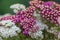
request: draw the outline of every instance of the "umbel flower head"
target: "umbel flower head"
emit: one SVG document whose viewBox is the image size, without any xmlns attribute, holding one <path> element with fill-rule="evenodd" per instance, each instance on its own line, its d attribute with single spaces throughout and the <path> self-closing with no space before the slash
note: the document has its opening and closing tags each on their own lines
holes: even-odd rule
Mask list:
<svg viewBox="0 0 60 40">
<path fill-rule="evenodd" d="M 39 28 L 34 32 L 29 31 L 29 35 L 33 38 L 37 38 L 35 39 L 41 38 L 42 40 L 43 36 L 43 30 L 46 29 L 47 31 L 48 27 L 48 26 L 44 24 L 40 21 L 37 21 L 36 19 L 36 24 L 33 26 L 37 26 Z"/>
<path fill-rule="evenodd" d="M 16 13 L 20 11 L 21 10 L 25 10 L 26 9 L 25 5 L 21 4 L 17 4 L 19 3 L 15 4 L 14 4 L 9 7 L 14 10 L 12 11 L 15 13 Z"/>
<path fill-rule="evenodd" d="M 11 21 L 13 20 L 3 20 L 1 21 L 0 22 L 0 35 L 1 37 L 6 38 L 17 36 L 19 32 L 20 34 L 21 30 L 20 28 L 16 26 L 14 22 Z"/>
<path fill-rule="evenodd" d="M 43 18 L 51 22 L 52 23 L 56 23 L 54 24 L 60 25 L 59 21 L 58 20 L 59 16 L 60 18 L 60 5 L 52 1 L 45 2 L 37 0 L 38 1 L 30 1 L 30 5 L 33 5 L 35 8 L 39 10 L 40 11 L 38 11 L 42 18 Z"/>
</svg>

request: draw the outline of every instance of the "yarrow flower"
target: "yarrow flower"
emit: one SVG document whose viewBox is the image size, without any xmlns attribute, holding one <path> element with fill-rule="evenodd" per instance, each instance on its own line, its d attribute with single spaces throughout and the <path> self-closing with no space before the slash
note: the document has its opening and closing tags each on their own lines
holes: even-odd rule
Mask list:
<svg viewBox="0 0 60 40">
<path fill-rule="evenodd" d="M 31 5 L 37 8 L 39 11 L 38 11 L 42 18 L 43 18 L 51 22 L 51 23 L 55 23 L 55 24 L 59 25 L 59 24 L 58 20 L 57 20 L 60 15 L 60 8 L 59 4 L 56 3 L 52 1 L 45 2 L 37 0 L 38 1 L 33 1 L 35 0 L 31 1 L 30 0 L 30 5 Z"/>
<path fill-rule="evenodd" d="M 32 30 L 34 27 L 33 26 L 35 24 L 35 18 L 33 17 L 33 14 L 31 13 L 32 11 L 30 12 L 30 11 L 28 11 L 29 9 L 26 12 L 25 11 L 21 11 L 17 15 L 20 15 L 20 25 L 22 25 L 22 29 L 23 29 L 23 34 L 28 34 L 29 30 Z M 32 9 L 31 10 L 32 10 Z"/>
<path fill-rule="evenodd" d="M 21 10 L 25 10 L 26 9 L 25 5 L 21 4 L 14 4 L 9 7 L 14 10 L 12 11 L 15 13 L 16 13 L 20 11 Z"/>
<path fill-rule="evenodd" d="M 34 32 L 29 32 L 29 35 L 33 38 L 37 38 L 35 39 L 42 38 L 43 38 L 43 32 L 42 32 L 45 28 L 47 31 L 48 27 L 48 26 L 39 21 L 36 21 L 36 24 L 33 26 L 37 26 L 39 28 Z"/>
<path fill-rule="evenodd" d="M 30 36 L 33 38 L 37 38 L 35 39 L 41 38 L 42 40 L 43 36 L 42 31 L 38 31 L 34 33 L 30 33 Z"/>
<path fill-rule="evenodd" d="M 17 34 L 21 32 L 21 29 L 14 24 L 16 23 L 14 23 L 10 20 L 3 20 L 1 21 L 0 22 L 0 36 L 4 38 L 8 38 L 11 37 L 19 35 Z"/>
<path fill-rule="evenodd" d="M 16 23 L 10 22 L 13 20 L 7 20 L 3 21 L 3 19 L 0 23 L 3 25 L 7 26 L 5 27 L 12 26 L 14 26 L 12 25 Z"/>
</svg>

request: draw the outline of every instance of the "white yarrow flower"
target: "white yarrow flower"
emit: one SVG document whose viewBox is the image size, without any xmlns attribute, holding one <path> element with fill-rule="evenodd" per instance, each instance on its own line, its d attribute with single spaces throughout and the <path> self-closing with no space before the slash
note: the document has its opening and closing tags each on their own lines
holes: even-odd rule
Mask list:
<svg viewBox="0 0 60 40">
<path fill-rule="evenodd" d="M 12 8 L 15 14 L 16 13 L 21 10 L 25 10 L 26 9 L 25 5 L 21 4 L 14 4 L 10 6 L 11 10 Z"/>
<path fill-rule="evenodd" d="M 40 21 L 36 21 L 35 27 L 36 26 L 40 27 L 39 28 L 39 30 L 49 29 L 48 28 L 48 26 L 44 24 Z"/>
<path fill-rule="evenodd" d="M 37 38 L 36 39 L 40 38 L 44 38 L 43 37 L 42 31 L 38 31 L 34 33 L 31 33 L 30 31 L 29 35 L 33 38 Z"/>
<path fill-rule="evenodd" d="M 17 36 L 19 32 L 20 34 L 21 30 L 21 29 L 14 24 L 16 23 L 14 23 L 10 20 L 2 20 L 0 23 L 1 24 L 3 25 L 1 26 L 0 27 L 0 36 L 5 38 L 14 37 L 12 36 Z"/>
<path fill-rule="evenodd" d="M 44 24 L 40 21 L 36 21 L 36 24 L 33 26 L 38 26 L 39 28 L 36 32 L 32 33 L 34 32 L 29 32 L 29 35 L 33 38 L 37 38 L 35 39 L 42 38 L 43 38 L 43 36 L 42 32 L 43 34 L 42 30 L 47 29 L 48 29 L 48 26 Z"/>
</svg>

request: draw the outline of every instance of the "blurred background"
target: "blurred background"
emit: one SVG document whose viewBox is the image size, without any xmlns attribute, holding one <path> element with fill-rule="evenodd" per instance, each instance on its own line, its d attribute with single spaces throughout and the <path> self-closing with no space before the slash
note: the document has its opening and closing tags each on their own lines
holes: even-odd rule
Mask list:
<svg viewBox="0 0 60 40">
<path fill-rule="evenodd" d="M 27 6 L 29 6 L 29 1 L 31 0 L 0 0 L 0 15 L 2 15 L 6 13 L 12 13 L 14 12 L 10 9 L 10 5 L 18 3 L 23 4 Z M 58 3 L 60 3 L 60 0 L 52 0 Z M 45 1 L 47 0 L 43 0 Z"/>
</svg>

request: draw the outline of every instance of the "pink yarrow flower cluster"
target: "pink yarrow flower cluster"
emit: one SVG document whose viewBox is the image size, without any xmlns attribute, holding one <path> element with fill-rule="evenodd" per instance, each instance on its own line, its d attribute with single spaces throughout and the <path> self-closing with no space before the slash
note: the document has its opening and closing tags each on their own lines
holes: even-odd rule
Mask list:
<svg viewBox="0 0 60 40">
<path fill-rule="evenodd" d="M 31 6 L 27 8 L 26 11 L 21 11 L 15 15 L 20 15 L 21 16 L 20 23 L 22 26 L 23 31 L 24 29 L 23 34 L 28 34 L 30 32 L 28 31 L 34 32 L 38 29 L 37 25 L 36 27 L 32 26 L 36 23 L 36 20 L 33 15 L 34 10 L 35 12 L 35 7 Z"/>
<path fill-rule="evenodd" d="M 43 18 L 49 21 L 58 25 L 60 25 L 58 20 L 57 20 L 59 16 L 60 18 L 60 8 L 59 4 L 56 3 L 52 1 L 44 2 L 39 0 L 33 1 L 35 0 L 31 1 L 30 0 L 30 5 L 32 5 L 38 9 L 40 11 L 38 11 L 42 18 Z"/>
</svg>

